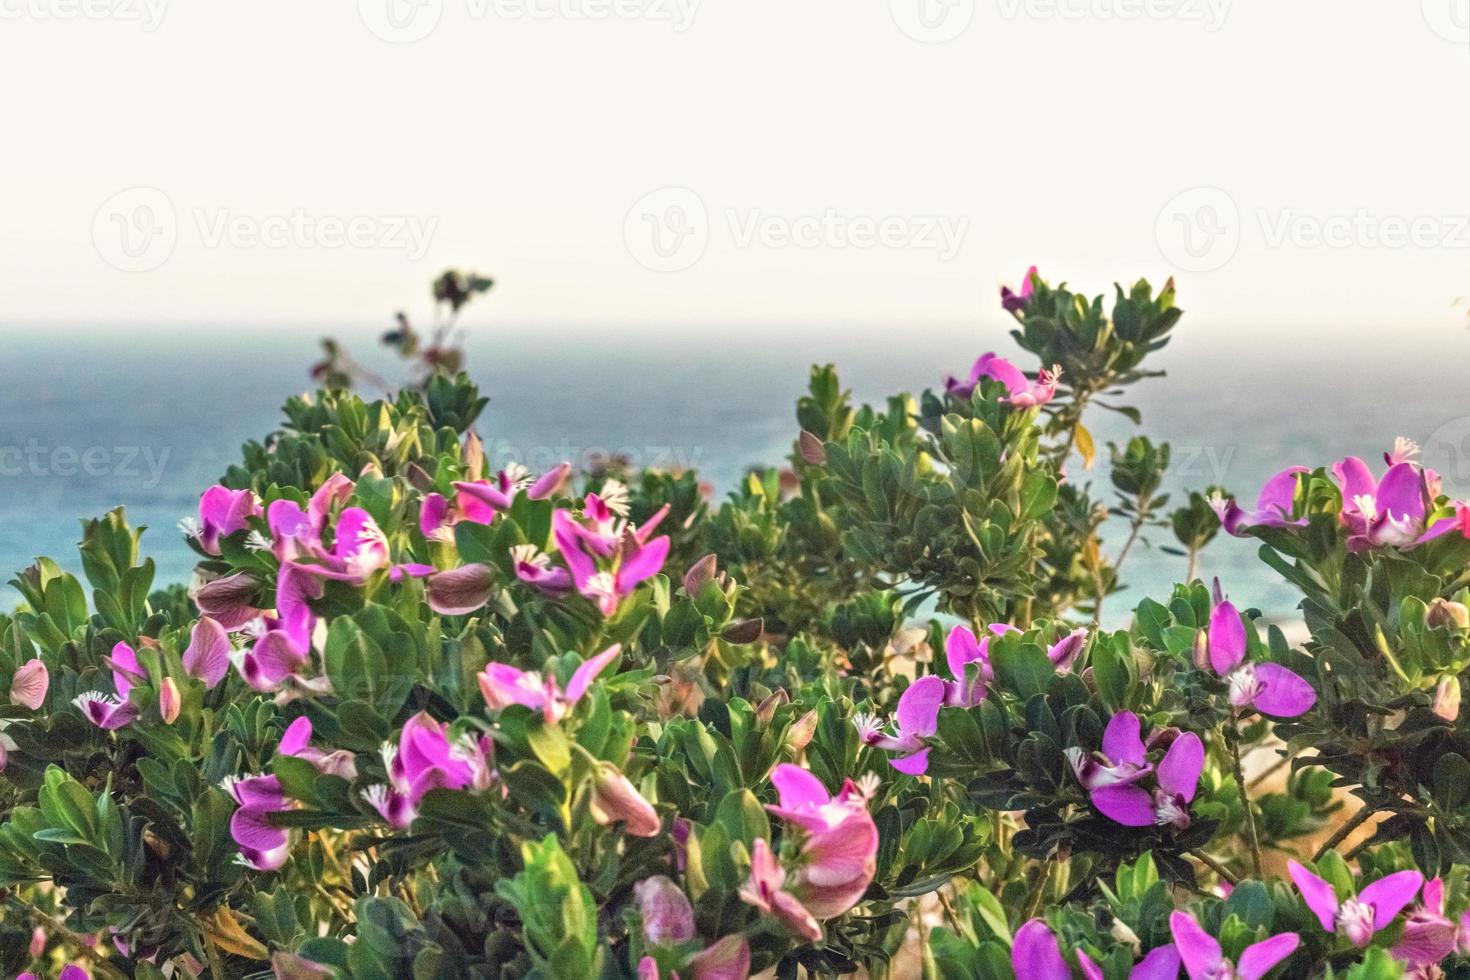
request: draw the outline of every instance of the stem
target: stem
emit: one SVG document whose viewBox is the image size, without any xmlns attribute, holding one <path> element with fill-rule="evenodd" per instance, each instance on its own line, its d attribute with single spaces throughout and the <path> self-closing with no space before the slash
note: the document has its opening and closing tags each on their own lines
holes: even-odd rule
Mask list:
<svg viewBox="0 0 1470 980">
<path fill-rule="evenodd" d="M 1194 581 L 1196 577 L 1198 569 L 1199 548 L 1191 544 L 1188 549 L 1186 575 L 1184 581 L 1189 584 Z"/>
<path fill-rule="evenodd" d="M 1244 777 L 1239 748 L 1240 734 L 1234 715 L 1229 719 L 1229 730 L 1225 738 L 1230 748 L 1233 774 L 1237 785 L 1243 809 L 1244 822 L 1251 851 L 1254 874 L 1258 879 L 1263 878 L 1263 870 L 1260 844 L 1249 797 L 1247 784 Z"/>
<path fill-rule="evenodd" d="M 1202 850 L 1194 850 L 1187 852 L 1201 861 L 1222 879 L 1233 887 L 1238 883 L 1238 879 L 1220 863 Z"/>
<path fill-rule="evenodd" d="M 1316 862 L 1323 858 L 1329 851 L 1333 850 L 1357 829 L 1373 816 L 1376 811 L 1372 806 L 1366 804 L 1345 822 L 1319 847 L 1312 860 Z"/>
<path fill-rule="evenodd" d="M 1022 916 L 1023 921 L 1033 918 L 1036 914 L 1047 886 L 1051 878 L 1055 861 L 1047 860 L 1043 865 L 1028 901 Z"/>
</svg>

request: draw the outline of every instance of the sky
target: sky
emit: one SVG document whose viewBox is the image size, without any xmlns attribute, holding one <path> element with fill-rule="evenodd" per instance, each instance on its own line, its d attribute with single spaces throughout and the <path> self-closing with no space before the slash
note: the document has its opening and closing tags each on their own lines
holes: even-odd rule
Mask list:
<svg viewBox="0 0 1470 980">
<path fill-rule="evenodd" d="M 1183 305 L 1219 323 L 1325 326 L 1452 320 L 1456 298 L 1470 293 L 1470 133 L 1461 110 L 1470 62 L 1470 0 L 803 0 L 0 0 L 0 188 L 0 325 L 141 326 L 157 323 L 378 323 L 395 309 L 426 310 L 426 282 L 448 265 L 496 277 L 495 317 L 651 331 L 714 324 L 842 324 L 877 332 L 995 315 L 994 291 L 1035 262 L 1046 276 L 1098 292 L 1117 279 L 1178 277 Z"/>
</svg>

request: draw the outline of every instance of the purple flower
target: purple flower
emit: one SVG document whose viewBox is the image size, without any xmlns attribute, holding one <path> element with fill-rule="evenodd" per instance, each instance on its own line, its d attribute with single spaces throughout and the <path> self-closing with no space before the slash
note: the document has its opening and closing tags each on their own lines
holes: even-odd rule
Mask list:
<svg viewBox="0 0 1470 980">
<path fill-rule="evenodd" d="M 621 822 L 627 834 L 647 838 L 660 836 L 662 823 L 655 807 L 640 793 L 635 785 L 615 766 L 607 762 L 599 762 L 592 778 L 589 799 L 589 813 L 598 824 L 605 826 Z"/>
<path fill-rule="evenodd" d="M 105 730 L 115 730 L 129 724 L 139 716 L 139 709 L 130 703 L 124 702 L 113 696 L 101 692 L 91 691 L 77 696 L 73 702 L 93 724 Z"/>
<path fill-rule="evenodd" d="M 960 625 L 953 628 L 946 638 L 946 660 L 955 682 L 946 689 L 946 703 L 953 706 L 974 707 L 987 697 L 987 684 L 994 679 L 988 651 L 990 636 L 979 638 L 968 627 Z M 988 626 L 989 633 L 997 636 L 1021 632 L 1010 625 L 997 623 Z M 979 665 L 975 671 L 970 670 L 971 664 Z"/>
<path fill-rule="evenodd" d="M 291 809 L 295 805 L 286 795 L 278 778 L 274 775 L 228 777 L 222 785 L 239 806 L 231 818 L 231 834 L 239 849 L 241 863 L 254 870 L 273 871 L 283 866 L 289 854 L 290 839 L 288 830 L 271 822 L 270 815 Z"/>
<path fill-rule="evenodd" d="M 416 817 L 418 805 L 426 793 L 435 789 L 470 790 L 479 791 L 488 788 L 494 779 L 491 763 L 492 744 L 487 736 L 475 737 L 468 735 L 453 739 L 448 724 L 438 722 L 422 711 L 408 720 L 403 727 L 397 748 L 387 743 L 382 750 L 391 785 L 375 785 L 363 791 L 363 797 L 390 824 L 399 829 L 407 829 Z"/>
<path fill-rule="evenodd" d="M 541 593 L 551 596 L 560 596 L 569 593 L 573 586 L 571 574 L 567 569 L 551 566 L 549 556 L 533 545 L 519 545 L 511 548 L 511 555 L 517 577 Z"/>
<path fill-rule="evenodd" d="M 574 672 L 564 691 L 555 678 L 532 671 L 523 671 L 507 664 L 491 663 L 478 676 L 480 688 L 488 706 L 495 710 L 503 710 L 515 703 L 542 712 L 546 724 L 555 724 L 567 715 L 585 694 L 592 682 L 621 652 L 621 644 L 614 644 L 607 649 L 581 664 Z"/>
<path fill-rule="evenodd" d="M 1197 735 L 1187 732 L 1176 737 L 1156 768 L 1148 764 L 1139 719 L 1132 712 L 1119 712 L 1112 717 L 1105 731 L 1103 756 L 1086 757 L 1075 747 L 1067 752 L 1080 782 L 1089 792 L 1094 807 L 1115 822 L 1131 827 L 1166 826 L 1183 829 L 1190 825 L 1189 805 L 1195 796 L 1204 761 L 1204 746 Z M 1152 771 L 1156 786 L 1150 791 L 1137 784 Z"/>
<path fill-rule="evenodd" d="M 228 672 L 233 651 L 226 630 L 219 622 L 208 616 L 204 616 L 192 627 L 190 642 L 183 655 L 182 662 L 186 673 L 190 676 L 203 680 L 208 689 L 212 689 L 222 681 Z"/>
<path fill-rule="evenodd" d="M 778 792 L 779 804 L 766 809 L 804 832 L 797 859 L 798 865 L 791 891 L 816 919 L 828 919 L 846 912 L 860 901 L 875 875 L 878 831 L 867 807 L 877 779 L 869 775 L 858 783 L 848 779 L 836 797 L 829 793 L 823 783 L 809 771 L 792 764 L 780 764 L 772 771 L 771 782 Z"/>
<path fill-rule="evenodd" d="M 1059 366 L 1040 370 L 1036 381 L 1032 382 L 1011 362 L 993 353 L 986 353 L 975 362 L 967 379 L 962 381 L 953 377 L 946 379 L 946 393 L 952 397 L 963 400 L 971 398 L 982 378 L 989 378 L 1004 383 L 1010 394 L 1002 402 L 1018 409 L 1029 409 L 1047 404 L 1054 396 L 1061 371 Z"/>
<path fill-rule="evenodd" d="M 1291 466 L 1272 477 L 1259 492 L 1254 512 L 1246 512 L 1232 499 L 1228 500 L 1216 492 L 1209 501 L 1226 531 L 1233 536 L 1246 536 L 1248 528 L 1263 526 L 1270 527 L 1305 527 L 1308 523 L 1307 519 L 1292 520 L 1292 516 L 1299 475 L 1309 471 L 1306 466 Z"/>
<path fill-rule="evenodd" d="M 936 676 L 928 675 L 912 682 L 900 696 L 896 710 L 897 730 L 891 735 L 883 734 L 883 723 L 874 714 L 859 714 L 853 720 L 861 741 L 866 745 L 901 754 L 889 761 L 897 771 L 910 775 L 921 775 L 926 772 L 931 748 L 925 745 L 925 740 L 936 734 L 938 714 L 946 699 L 946 683 Z"/>
<path fill-rule="evenodd" d="M 1423 884 L 1421 905 L 1407 917 L 1401 938 L 1392 951 L 1395 957 L 1416 968 L 1436 965 L 1460 949 L 1461 929 L 1445 915 L 1445 889 L 1443 880 L 1437 877 Z"/>
<path fill-rule="evenodd" d="M 1090 792 L 1109 785 L 1127 785 L 1140 781 L 1153 771 L 1153 766 L 1147 762 L 1145 745 L 1141 737 L 1141 721 L 1134 712 L 1122 711 L 1113 715 L 1104 731 L 1102 752 L 1089 754 L 1079 747 L 1072 747 L 1066 750 L 1066 754 L 1081 785 Z"/>
<path fill-rule="evenodd" d="M 313 727 L 308 717 L 302 716 L 293 721 L 284 732 L 277 750 L 279 754 L 303 759 L 310 762 L 320 773 L 339 776 L 349 780 L 356 779 L 357 773 L 354 754 L 346 750 L 337 750 L 326 752 L 309 744 L 313 733 Z"/>
<path fill-rule="evenodd" d="M 1256 663 L 1246 660 L 1247 638 L 1245 622 L 1236 608 L 1221 596 L 1216 582 L 1216 594 L 1207 634 L 1208 660 L 1213 670 L 1227 685 L 1230 704 L 1239 710 L 1253 708 L 1263 714 L 1286 718 L 1299 716 L 1312 708 L 1316 700 L 1315 692 L 1309 683 L 1290 669 L 1272 662 Z"/>
<path fill-rule="evenodd" d="M 651 534 L 670 509 L 667 505 L 642 526 L 636 529 L 624 519 L 625 508 L 616 496 L 611 501 L 594 493 L 586 496 L 581 521 L 574 519 L 567 510 L 559 509 L 553 514 L 553 539 L 571 573 L 572 582 L 580 593 L 596 603 L 603 616 L 612 616 L 622 599 L 630 595 L 638 585 L 661 570 L 670 548 L 669 537 L 651 538 Z"/>
<path fill-rule="evenodd" d="M 1017 980 L 1071 980 L 1073 975 L 1062 954 L 1056 936 L 1043 920 L 1034 918 L 1021 925 L 1013 939 L 1011 961 Z M 1181 959 L 1173 945 L 1165 945 L 1149 952 L 1130 972 L 1128 980 L 1177 980 Z M 1088 955 L 1079 949 L 1077 953 L 1078 963 L 1086 980 L 1104 980 L 1104 972 Z"/>
<path fill-rule="evenodd" d="M 815 917 L 795 895 L 785 889 L 786 874 L 764 837 L 757 837 L 752 844 L 750 875 L 739 891 L 740 899 L 779 920 L 793 932 L 811 942 L 819 941 L 822 936 L 821 926 Z"/>
<path fill-rule="evenodd" d="M 442 615 L 467 615 L 484 607 L 489 601 L 493 593 L 494 573 L 489 565 L 475 563 L 430 575 L 426 588 L 426 600 L 432 610 Z"/>
<path fill-rule="evenodd" d="M 694 913 L 688 897 L 670 878 L 656 874 L 636 884 L 633 889 L 639 908 L 645 941 L 654 946 L 679 944 L 692 939 L 695 933 Z"/>
<path fill-rule="evenodd" d="M 1367 464 L 1358 457 L 1348 457 L 1333 465 L 1332 473 L 1342 492 L 1341 522 L 1348 532 L 1347 545 L 1350 551 L 1359 552 L 1389 545 L 1406 550 L 1436 538 L 1456 528 L 1460 521 L 1455 517 L 1444 517 L 1427 526 L 1428 513 L 1439 492 L 1439 475 L 1409 460 L 1417 451 L 1417 446 L 1401 439 L 1394 453 L 1385 455 L 1390 467 L 1380 480 L 1375 480 Z"/>
<path fill-rule="evenodd" d="M 249 519 L 261 516 L 260 506 L 253 492 L 249 490 L 231 490 L 223 486 L 214 486 L 205 491 L 200 500 L 198 527 L 191 529 L 190 536 L 195 538 L 202 550 L 211 555 L 220 555 L 219 542 L 221 538 L 249 528 Z"/>
<path fill-rule="evenodd" d="M 1283 933 L 1246 947 L 1234 965 L 1224 957 L 1219 943 L 1205 931 L 1190 913 L 1175 910 L 1170 917 L 1170 928 L 1178 955 L 1190 980 L 1258 980 L 1295 951 L 1301 939 L 1297 933 Z"/>
<path fill-rule="evenodd" d="M 1419 891 L 1424 881 L 1422 874 L 1414 870 L 1396 872 L 1367 885 L 1354 897 L 1340 901 L 1331 885 L 1294 860 L 1288 862 L 1289 872 L 1309 909 L 1316 915 L 1326 932 L 1343 935 L 1357 948 L 1365 947 L 1377 932 L 1386 928 Z"/>
<path fill-rule="evenodd" d="M 1037 267 L 1033 265 L 1027 270 L 1019 293 L 1013 291 L 1007 286 L 1002 286 L 1001 291 L 1002 308 L 1007 312 L 1016 313 L 1025 309 L 1034 294 L 1035 288 L 1035 281 L 1038 277 Z"/>
</svg>

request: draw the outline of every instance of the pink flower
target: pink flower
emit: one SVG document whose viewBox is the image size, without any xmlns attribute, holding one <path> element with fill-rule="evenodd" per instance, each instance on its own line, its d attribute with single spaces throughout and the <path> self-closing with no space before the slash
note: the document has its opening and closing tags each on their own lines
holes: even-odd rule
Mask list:
<svg viewBox="0 0 1470 980">
<path fill-rule="evenodd" d="M 883 734 L 883 723 L 873 714 L 859 714 L 853 720 L 863 744 L 902 754 L 889 760 L 897 771 L 910 775 L 921 775 L 927 771 L 930 748 L 924 742 L 936 734 L 938 714 L 946 699 L 946 685 L 939 677 L 928 675 L 913 681 L 899 698 L 896 712 L 897 730 L 891 735 Z"/>
<path fill-rule="evenodd" d="M 574 519 L 567 510 L 559 509 L 553 514 L 553 539 L 571 573 L 572 582 L 581 594 L 595 602 L 604 617 L 612 616 L 622 600 L 632 594 L 637 586 L 660 571 L 668 554 L 670 542 L 667 536 L 652 538 L 651 534 L 670 509 L 666 505 L 640 528 L 635 528 L 624 519 L 625 510 L 620 502 L 610 502 L 597 494 L 587 494 L 581 521 Z"/>
<path fill-rule="evenodd" d="M 490 566 L 476 563 L 429 575 L 426 588 L 426 597 L 428 604 L 433 611 L 442 615 L 468 615 L 482 608 L 489 602 L 493 590 L 494 574 Z"/>
<path fill-rule="evenodd" d="M 240 852 L 241 863 L 254 870 L 265 871 L 277 870 L 284 865 L 290 850 L 289 831 L 271 822 L 271 815 L 291 809 L 295 805 L 286 795 L 276 775 L 228 777 L 222 785 L 239 806 L 231 818 L 231 834 Z"/>
<path fill-rule="evenodd" d="M 1119 712 L 1112 717 L 1104 734 L 1104 754 L 1101 760 L 1083 758 L 1078 750 L 1070 750 L 1068 756 L 1097 810 L 1115 822 L 1126 826 L 1141 827 L 1157 825 L 1185 829 L 1191 822 L 1189 806 L 1195 796 L 1204 761 L 1204 746 L 1196 734 L 1187 732 L 1175 738 L 1156 769 L 1147 763 L 1138 717 L 1130 712 Z M 1137 784 L 1152 771 L 1156 786 L 1150 792 Z"/>
<path fill-rule="evenodd" d="M 164 723 L 171 725 L 178 719 L 181 711 L 181 696 L 175 681 L 170 677 L 166 677 L 160 686 L 158 704 L 160 715 Z"/>
<path fill-rule="evenodd" d="M 1309 909 L 1315 914 L 1327 932 L 1341 934 L 1359 949 L 1366 946 L 1377 932 L 1387 927 L 1419 891 L 1424 879 L 1418 871 L 1410 870 L 1390 874 L 1364 887 L 1357 896 L 1340 901 L 1331 885 L 1294 860 L 1288 862 L 1288 870 Z"/>
<path fill-rule="evenodd" d="M 139 709 L 132 704 L 119 701 L 116 697 L 101 692 L 91 691 L 77 696 L 73 702 L 93 724 L 105 730 L 114 730 L 129 724 L 139 716 Z"/>
<path fill-rule="evenodd" d="M 1424 883 L 1422 891 L 1422 904 L 1407 917 L 1401 938 L 1392 951 L 1395 956 L 1413 967 L 1424 967 L 1436 965 L 1459 949 L 1460 928 L 1445 916 L 1445 891 L 1443 879 L 1437 877 Z"/>
<path fill-rule="evenodd" d="M 999 381 L 1006 385 L 1009 395 L 1001 399 L 1002 403 L 1021 410 L 1039 407 L 1048 404 L 1055 395 L 1061 372 L 1058 366 L 1039 370 L 1036 382 L 1031 381 L 1011 362 L 993 353 L 986 353 L 975 362 L 967 379 L 963 381 L 952 377 L 946 379 L 946 392 L 952 397 L 962 400 L 970 399 L 983 378 Z"/>
<path fill-rule="evenodd" d="M 375 785 L 363 791 L 363 796 L 386 821 L 398 829 L 407 829 L 416 817 L 418 805 L 426 793 L 435 789 L 482 791 L 490 786 L 495 776 L 491 767 L 492 744 L 487 736 L 452 738 L 449 726 L 436 721 L 426 713 L 421 712 L 408 720 L 403 727 L 397 748 L 385 744 L 383 754 L 391 785 Z"/>
<path fill-rule="evenodd" d="M 694 912 L 687 895 L 667 876 L 657 875 L 643 880 L 634 886 L 634 894 L 638 902 L 645 941 L 654 946 L 679 944 L 692 939 L 695 933 Z"/>
<path fill-rule="evenodd" d="M 848 779 L 834 798 L 816 776 L 798 766 L 783 763 L 774 769 L 770 778 L 778 793 L 779 804 L 766 809 L 803 832 L 791 890 L 809 913 L 821 920 L 841 915 L 859 902 L 869 886 L 876 870 L 877 830 L 868 810 L 869 791 Z"/>
<path fill-rule="evenodd" d="M 590 813 L 598 824 L 605 826 L 621 822 L 629 835 L 641 837 L 655 837 L 661 832 L 661 820 L 653 806 L 621 771 L 609 763 L 601 762 L 593 775 L 589 805 Z"/>
<path fill-rule="evenodd" d="M 550 556 L 541 551 L 533 545 L 520 545 L 511 548 L 511 555 L 517 577 L 544 595 L 561 596 L 571 591 L 573 583 L 568 569 L 550 566 Z"/>
<path fill-rule="evenodd" d="M 11 703 L 34 711 L 39 709 L 44 702 L 49 689 L 49 671 L 40 659 L 32 658 L 20 667 L 12 677 L 9 698 Z"/>
<path fill-rule="evenodd" d="M 212 689 L 220 683 L 228 673 L 232 648 L 226 630 L 219 622 L 208 616 L 204 616 L 192 627 L 190 642 L 183 655 L 182 660 L 185 671 L 189 676 L 203 680 L 208 689 Z"/>
<path fill-rule="evenodd" d="M 1253 663 L 1245 659 L 1248 645 L 1244 619 L 1233 605 L 1222 598 L 1216 582 L 1215 604 L 1212 611 L 1207 636 L 1208 660 L 1215 673 L 1226 682 L 1230 704 L 1239 710 L 1253 708 L 1263 714 L 1278 717 L 1296 717 L 1311 709 L 1316 700 L 1315 692 L 1309 683 L 1290 669 L 1272 662 Z"/>
<path fill-rule="evenodd" d="M 539 672 L 523 671 L 506 664 L 491 663 L 478 676 L 480 688 L 488 706 L 494 710 L 503 710 L 515 703 L 541 712 L 547 724 L 555 724 L 567 715 L 585 694 L 592 682 L 621 652 L 621 644 L 615 644 L 576 668 L 564 692 L 554 677 L 543 677 Z"/>
<path fill-rule="evenodd" d="M 1375 480 L 1367 464 L 1358 457 L 1349 457 L 1333 464 L 1332 473 L 1342 493 L 1341 523 L 1348 532 L 1347 545 L 1350 551 L 1359 552 L 1385 546 L 1408 550 L 1460 527 L 1459 517 L 1445 517 L 1429 524 L 1428 515 L 1440 490 L 1439 475 L 1409 460 L 1419 448 L 1407 440 L 1400 440 L 1393 453 L 1384 455 L 1389 467 L 1381 480 Z"/>
<path fill-rule="evenodd" d="M 211 555 L 220 555 L 219 542 L 221 538 L 249 528 L 250 519 L 262 516 L 259 503 L 251 490 L 231 490 L 223 486 L 214 486 L 205 491 L 201 498 L 199 506 L 199 526 L 192 534 L 202 550 Z"/>
<path fill-rule="evenodd" d="M 786 876 L 765 838 L 757 837 L 752 845 L 750 876 L 738 892 L 742 900 L 762 911 L 772 915 L 795 933 L 812 942 L 820 940 L 822 936 L 821 926 L 811 912 L 806 909 L 795 895 L 785 890 Z"/>
<path fill-rule="evenodd" d="M 955 681 L 947 689 L 946 704 L 962 707 L 971 707 L 986 699 L 988 686 L 994 676 L 989 657 L 989 635 L 979 639 L 968 627 L 960 625 L 954 627 L 948 635 L 945 643 L 947 663 Z M 1000 636 L 1021 631 L 1007 624 L 997 623 L 987 626 L 989 634 Z M 977 665 L 972 671 L 971 665 Z"/>
<path fill-rule="evenodd" d="M 1176 949 L 1190 980 L 1215 980 L 1220 977 L 1236 980 L 1259 980 L 1295 951 L 1301 941 L 1297 933 L 1282 933 L 1246 947 L 1235 964 L 1225 958 L 1218 942 L 1206 933 L 1195 918 L 1187 912 L 1175 911 L 1170 915 L 1170 927 Z"/>
<path fill-rule="evenodd" d="M 1003 286 L 1001 290 L 1002 306 L 1006 312 L 1016 313 L 1025 309 L 1034 294 L 1035 288 L 1035 282 L 1038 277 L 1037 267 L 1033 265 L 1027 270 L 1019 293 L 1013 291 L 1007 286 Z"/>
<path fill-rule="evenodd" d="M 309 718 L 302 716 L 294 720 L 286 729 L 277 748 L 279 754 L 303 759 L 309 762 L 321 773 L 339 776 L 349 780 L 356 779 L 357 773 L 354 754 L 345 750 L 324 751 L 309 745 L 314 730 Z"/>
<path fill-rule="evenodd" d="M 212 618 L 227 630 L 236 630 L 263 614 L 262 610 L 255 607 L 254 603 L 260 584 L 250 573 L 240 572 L 209 581 L 198 588 L 194 595 L 194 600 L 201 613 Z"/>
</svg>

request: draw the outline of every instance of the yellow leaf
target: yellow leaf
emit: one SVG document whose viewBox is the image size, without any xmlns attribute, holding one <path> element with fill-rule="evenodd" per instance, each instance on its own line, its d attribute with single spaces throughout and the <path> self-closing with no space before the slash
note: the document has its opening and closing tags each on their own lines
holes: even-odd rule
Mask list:
<svg viewBox="0 0 1470 980">
<path fill-rule="evenodd" d="M 212 917 L 203 920 L 203 932 L 220 950 L 228 954 L 254 960 L 268 960 L 270 956 L 268 949 L 247 933 L 228 908 L 220 907 Z"/>
<path fill-rule="evenodd" d="M 1092 435 L 1084 426 L 1078 423 L 1074 430 L 1074 440 L 1077 451 L 1082 455 L 1085 469 L 1089 470 L 1094 466 L 1096 455 L 1096 450 Z"/>
</svg>

